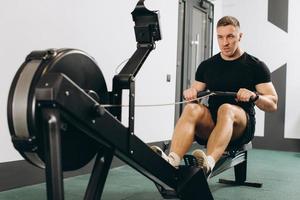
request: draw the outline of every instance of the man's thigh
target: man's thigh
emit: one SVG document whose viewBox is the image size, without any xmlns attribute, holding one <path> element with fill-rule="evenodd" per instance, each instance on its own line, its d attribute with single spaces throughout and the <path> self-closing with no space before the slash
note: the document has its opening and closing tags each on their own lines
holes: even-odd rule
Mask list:
<svg viewBox="0 0 300 200">
<path fill-rule="evenodd" d="M 234 120 L 232 138 L 231 140 L 233 144 L 242 142 L 245 140 L 250 140 L 244 138 L 253 138 L 253 132 L 255 124 L 255 117 L 254 120 L 254 124 L 252 119 L 249 122 L 249 116 L 241 107 L 234 105 L 227 106 L 229 105 L 227 104 L 225 109 L 230 109 L 231 113 L 232 111 L 234 115 Z M 200 144 L 206 144 L 207 141 L 216 124 L 217 122 L 218 124 L 218 118 L 221 117 L 222 113 L 218 110 L 216 110 L 210 109 L 205 106 L 204 106 L 206 110 L 205 112 L 207 112 L 205 119 L 202 123 L 200 121 L 198 124 L 196 130 L 196 136 L 195 140 Z M 245 137 L 244 134 L 248 134 Z M 223 109 L 221 105 L 220 108 Z"/>
<path fill-rule="evenodd" d="M 233 131 L 231 141 L 229 145 L 232 146 L 238 147 L 252 140 L 254 136 L 255 126 L 255 116 L 253 115 L 249 115 L 249 114 L 245 112 L 245 110 L 240 107 L 236 105 L 231 105 L 230 104 L 229 109 L 233 112 L 234 116 Z M 221 106 L 218 111 L 218 118 L 220 117 L 219 115 L 221 114 L 220 110 Z"/>
</svg>

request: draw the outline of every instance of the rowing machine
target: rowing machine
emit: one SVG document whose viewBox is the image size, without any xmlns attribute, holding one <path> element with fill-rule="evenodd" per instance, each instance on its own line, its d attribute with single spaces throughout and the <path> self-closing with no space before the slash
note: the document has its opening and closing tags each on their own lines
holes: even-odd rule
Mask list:
<svg viewBox="0 0 300 200">
<path fill-rule="evenodd" d="M 230 146 L 226 150 L 220 159 L 219 159 L 210 175 L 210 179 L 211 178 L 233 167 L 234 167 L 235 176 L 235 180 L 219 179 L 219 183 L 234 185 L 241 185 L 253 187 L 262 187 L 262 183 L 246 182 L 247 170 L 247 164 L 248 150 L 252 149 L 252 143 L 250 142 L 245 144 L 238 148 Z M 202 91 L 197 94 L 197 99 L 201 100 L 203 96 L 204 97 L 215 96 L 224 96 L 236 98 L 236 92 L 211 91 Z M 192 155 L 186 154 L 183 158 L 184 162 L 184 166 L 179 166 L 179 168 L 194 167 L 198 166 L 196 158 Z M 156 184 L 156 186 L 164 198 L 169 199 L 176 198 L 177 194 L 175 190 L 166 189 Z M 169 143 L 165 142 L 163 144 L 163 150 L 165 151 L 169 148 Z M 253 101 L 251 98 L 249 102 Z"/>
<path fill-rule="evenodd" d="M 108 92 L 104 78 L 101 71 L 93 58 L 83 51 L 74 49 L 52 49 L 44 51 L 34 51 L 28 55 L 25 61 L 19 69 L 15 76 L 10 89 L 8 101 L 8 122 L 11 135 L 14 146 L 26 160 L 34 165 L 45 169 L 48 200 L 64 200 L 63 171 L 75 170 L 85 166 L 94 156 L 96 158 L 84 198 L 86 200 L 100 199 L 106 180 L 113 156 L 115 155 L 165 190 L 172 189 L 180 199 L 186 200 L 213 199 L 204 174 L 202 170 L 196 167 L 186 166 L 177 170 L 154 152 L 141 140 L 134 134 L 134 107 L 135 77 L 149 54 L 154 49 L 156 41 L 161 39 L 158 13 L 145 8 L 144 0 L 140 0 L 132 14 L 135 25 L 135 32 L 137 43 L 137 49 L 119 74 L 113 78 L 113 90 Z M 122 100 L 122 89 L 129 89 L 129 126 L 125 127 L 121 122 L 121 107 L 109 108 L 101 106 L 106 104 L 119 105 Z"/>
</svg>

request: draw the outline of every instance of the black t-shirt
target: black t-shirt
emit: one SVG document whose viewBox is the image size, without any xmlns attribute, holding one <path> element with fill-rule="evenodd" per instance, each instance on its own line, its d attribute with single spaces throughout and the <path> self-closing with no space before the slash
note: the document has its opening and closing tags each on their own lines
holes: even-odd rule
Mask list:
<svg viewBox="0 0 300 200">
<path fill-rule="evenodd" d="M 256 91 L 255 87 L 257 84 L 270 82 L 271 80 L 270 72 L 266 64 L 261 61 L 253 56 L 245 53 L 235 60 L 228 61 L 223 59 L 219 53 L 212 57 L 202 62 L 199 66 L 196 72 L 195 80 L 201 82 L 206 83 L 206 89 L 213 91 L 221 91 L 238 92 L 239 88 L 244 88 L 248 89 L 252 91 Z M 238 102 L 232 97 L 225 97 L 211 96 L 208 101 L 210 109 L 217 111 L 218 107 L 224 103 L 228 103 L 240 106 L 248 113 L 253 115 L 255 114 L 254 105 L 253 103 Z"/>
</svg>

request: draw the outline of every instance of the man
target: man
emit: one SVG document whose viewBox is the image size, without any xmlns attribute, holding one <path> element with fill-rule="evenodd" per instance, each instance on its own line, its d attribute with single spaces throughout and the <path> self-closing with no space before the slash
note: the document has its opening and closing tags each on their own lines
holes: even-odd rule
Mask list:
<svg viewBox="0 0 300 200">
<path fill-rule="evenodd" d="M 190 88 L 184 91 L 183 95 L 186 100 L 191 100 L 197 98 L 197 93 L 204 90 L 237 92 L 236 98 L 230 97 L 210 97 L 207 106 L 201 104 L 191 103 L 186 105 L 175 127 L 169 155 L 165 155 L 158 147 L 151 147 L 173 166 L 178 167 L 182 158 L 189 149 L 195 140 L 201 144 L 207 144 L 207 152 L 205 153 L 201 150 L 196 150 L 192 153 L 196 158 L 200 168 L 201 166 L 208 176 L 213 169 L 215 164 L 220 158 L 229 145 L 237 147 L 252 140 L 254 136 L 255 122 L 255 115 L 254 104 L 263 111 L 272 112 L 277 110 L 277 94 L 271 81 L 270 72 L 266 65 L 263 62 L 243 51 L 240 46 L 240 42 L 242 38 L 239 21 L 235 18 L 231 16 L 225 16 L 218 21 L 217 26 L 217 36 L 220 52 L 212 57 L 202 62 L 197 69 L 195 81 Z"/>
</svg>

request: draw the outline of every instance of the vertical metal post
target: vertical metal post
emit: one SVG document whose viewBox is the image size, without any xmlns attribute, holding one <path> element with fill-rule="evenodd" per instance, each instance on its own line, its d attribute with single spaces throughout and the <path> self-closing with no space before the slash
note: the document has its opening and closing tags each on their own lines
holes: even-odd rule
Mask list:
<svg viewBox="0 0 300 200">
<path fill-rule="evenodd" d="M 107 177 L 114 154 L 113 150 L 107 149 L 103 150 L 101 149 L 97 155 L 93 169 L 93 170 L 91 174 L 86 192 L 84 198 L 84 200 L 100 200 L 103 192 L 104 187 Z"/>
<path fill-rule="evenodd" d="M 235 166 L 234 167 L 235 178 L 235 182 L 242 185 L 246 180 L 247 172 L 247 153 L 249 152 L 245 151 L 245 161 L 244 161 L 241 163 Z"/>
<path fill-rule="evenodd" d="M 119 82 L 118 76 L 115 76 L 113 79 L 113 91 L 109 94 L 111 95 L 110 99 L 110 103 L 114 105 L 121 105 L 122 101 L 122 88 Z M 120 107 L 112 107 L 111 109 L 110 107 L 110 112 L 120 121 L 121 121 L 121 117 L 122 113 L 121 114 L 122 108 Z"/>
<path fill-rule="evenodd" d="M 132 77 L 130 81 L 129 90 L 129 130 L 133 135 L 134 131 L 134 125 L 135 109 L 135 81 L 133 77 Z"/>
<path fill-rule="evenodd" d="M 132 155 L 134 153 L 134 149 L 132 149 L 131 143 L 131 137 L 134 136 L 134 129 L 135 105 L 135 80 L 133 76 L 131 76 L 129 84 L 129 126 L 128 130 L 130 134 L 128 136 L 128 149 L 130 154 Z"/>
<path fill-rule="evenodd" d="M 61 158 L 61 148 L 60 125 L 60 116 L 58 110 L 54 108 L 42 108 L 43 124 L 44 137 L 45 155 L 45 166 L 47 194 L 47 200 L 64 200 L 64 195 L 63 178 Z"/>
</svg>

